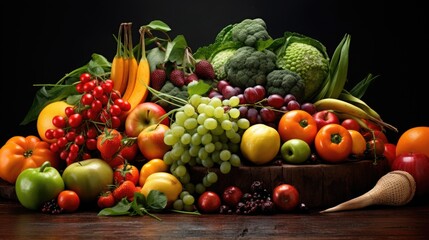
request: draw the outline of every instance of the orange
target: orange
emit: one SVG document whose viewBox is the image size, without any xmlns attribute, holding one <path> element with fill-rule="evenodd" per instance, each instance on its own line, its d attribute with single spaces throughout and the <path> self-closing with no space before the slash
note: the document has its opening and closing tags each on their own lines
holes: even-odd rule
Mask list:
<svg viewBox="0 0 429 240">
<path fill-rule="evenodd" d="M 65 117 L 66 117 L 65 111 L 66 107 L 71 106 L 64 101 L 56 101 L 51 103 L 50 103 L 43 108 L 39 114 L 37 120 L 37 130 L 39 135 L 41 139 L 47 142 L 52 143 L 56 140 L 52 139 L 47 139 L 45 136 L 45 132 L 49 129 L 54 129 L 58 128 L 56 127 L 52 124 L 52 120 L 55 116 L 59 115 Z"/>
<path fill-rule="evenodd" d="M 429 126 L 417 126 L 407 130 L 400 136 L 396 145 L 396 156 L 397 156 L 403 153 L 413 152 L 416 153 L 423 153 L 429 157 Z"/>
<path fill-rule="evenodd" d="M 364 156 L 366 148 L 366 141 L 364 137 L 359 131 L 350 129 L 348 130 L 351 135 L 352 139 L 352 155 L 357 156 L 355 157 L 360 158 Z"/>
<path fill-rule="evenodd" d="M 244 157 L 255 164 L 260 165 L 264 164 L 269 162 L 275 158 L 279 151 L 281 142 L 280 135 L 277 130 L 267 125 L 263 124 L 255 124 L 246 129 L 242 136 L 242 140 L 240 145 L 240 149 Z"/>
</svg>

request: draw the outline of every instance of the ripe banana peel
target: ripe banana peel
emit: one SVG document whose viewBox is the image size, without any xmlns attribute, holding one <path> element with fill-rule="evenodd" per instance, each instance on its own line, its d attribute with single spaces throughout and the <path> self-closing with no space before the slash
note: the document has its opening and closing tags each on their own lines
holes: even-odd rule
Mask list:
<svg viewBox="0 0 429 240">
<path fill-rule="evenodd" d="M 315 108 L 316 106 L 317 111 L 326 110 L 330 110 L 336 113 L 343 117 L 348 117 L 358 119 L 359 124 L 365 128 L 368 128 L 362 119 L 370 120 L 383 127 L 387 128 L 396 132 L 398 132 L 397 128 L 383 121 L 378 113 L 361 100 L 359 98 L 360 103 L 355 103 L 359 101 L 352 101 L 350 102 L 343 100 L 335 98 L 324 98 L 314 102 Z"/>
</svg>

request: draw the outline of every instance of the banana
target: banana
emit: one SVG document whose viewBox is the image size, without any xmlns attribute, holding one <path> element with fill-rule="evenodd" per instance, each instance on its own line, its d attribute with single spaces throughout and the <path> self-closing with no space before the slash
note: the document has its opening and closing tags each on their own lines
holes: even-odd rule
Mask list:
<svg viewBox="0 0 429 240">
<path fill-rule="evenodd" d="M 314 102 L 317 111 L 326 110 L 332 110 L 336 112 L 343 113 L 347 113 L 356 117 L 363 119 L 371 119 L 371 116 L 362 109 L 346 101 L 334 98 L 324 98 Z"/>
<path fill-rule="evenodd" d="M 398 132 L 397 128 L 387 123 L 382 120 L 371 115 L 365 111 L 361 108 L 346 101 L 334 98 L 324 98 L 314 102 L 317 111 L 326 110 L 331 110 L 341 114 L 342 113 L 348 114 L 357 118 L 363 119 L 370 120 L 383 127 L 388 128 L 396 132 Z"/>
</svg>

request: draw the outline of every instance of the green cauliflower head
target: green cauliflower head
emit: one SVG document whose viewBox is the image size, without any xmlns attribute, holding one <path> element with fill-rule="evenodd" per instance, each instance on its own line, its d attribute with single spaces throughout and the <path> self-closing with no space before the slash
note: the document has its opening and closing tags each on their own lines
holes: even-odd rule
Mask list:
<svg viewBox="0 0 429 240">
<path fill-rule="evenodd" d="M 326 77 L 327 77 L 329 69 L 329 59 L 322 54 L 317 48 L 309 44 L 298 42 L 294 42 L 286 47 L 283 57 L 277 59 L 277 66 L 283 69 L 288 69 L 292 71 L 297 73 L 304 81 L 306 86 L 305 90 L 304 99 L 310 99 L 315 93 L 319 88 Z"/>
<path fill-rule="evenodd" d="M 232 57 L 235 53 L 237 49 L 231 48 L 220 51 L 216 55 L 215 54 L 211 60 L 210 60 L 215 72 L 216 78 L 217 79 L 225 79 L 226 77 L 224 66 L 230 57 Z"/>
<path fill-rule="evenodd" d="M 276 55 L 272 51 L 265 49 L 260 51 L 252 47 L 245 46 L 238 49 L 233 56 L 229 58 L 224 67 L 226 74 L 226 80 L 229 81 L 232 86 L 239 87 L 243 89 L 248 87 L 252 87 L 258 85 L 265 85 L 266 79 L 267 74 L 274 70 L 276 67 Z"/>
<path fill-rule="evenodd" d="M 243 43 L 247 46 L 255 46 L 259 40 L 267 40 L 271 38 L 266 28 L 266 24 L 263 19 L 259 18 L 253 19 L 246 19 L 235 25 L 234 26 L 231 31 L 233 41 L 238 41 Z"/>
<path fill-rule="evenodd" d="M 286 69 L 280 69 L 274 70 L 267 75 L 267 79 L 266 88 L 268 95 L 278 94 L 284 97 L 288 94 L 295 95 L 296 99 L 301 100 L 304 96 L 305 87 L 305 83 L 303 79 L 296 73 Z"/>
</svg>

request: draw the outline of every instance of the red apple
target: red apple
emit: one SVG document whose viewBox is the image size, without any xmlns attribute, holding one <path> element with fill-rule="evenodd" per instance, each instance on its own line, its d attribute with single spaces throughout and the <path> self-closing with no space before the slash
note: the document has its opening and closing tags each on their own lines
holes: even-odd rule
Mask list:
<svg viewBox="0 0 429 240">
<path fill-rule="evenodd" d="M 164 144 L 164 138 L 165 132 L 170 129 L 168 125 L 162 124 L 152 124 L 141 131 L 138 136 L 137 139 L 138 146 L 143 156 L 148 160 L 154 159 L 156 158 L 163 159 L 164 154 L 171 149 L 171 146 Z"/>
<path fill-rule="evenodd" d="M 331 111 L 329 110 L 323 110 L 317 112 L 312 115 L 317 124 L 317 128 L 320 129 L 324 126 L 331 123 L 340 124 L 340 121 L 337 115 Z"/>
<path fill-rule="evenodd" d="M 409 173 L 413 176 L 416 183 L 416 197 L 429 197 L 429 157 L 422 153 L 417 153 L 410 152 L 406 153 L 398 154 L 392 164 L 391 169 L 392 171 L 396 170 L 400 170 L 405 171 Z"/>
<path fill-rule="evenodd" d="M 128 115 L 125 121 L 125 132 L 127 136 L 133 137 L 137 137 L 141 131 L 151 125 L 160 123 L 169 126 L 169 117 L 162 118 L 166 112 L 164 108 L 160 105 L 156 103 L 152 102 L 143 102 L 136 106 Z"/>
</svg>

